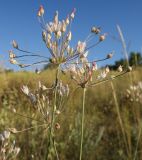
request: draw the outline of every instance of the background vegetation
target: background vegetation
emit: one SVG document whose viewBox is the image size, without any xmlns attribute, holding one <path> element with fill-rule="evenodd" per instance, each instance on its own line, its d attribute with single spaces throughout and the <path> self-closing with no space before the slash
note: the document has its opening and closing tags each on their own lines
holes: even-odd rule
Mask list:
<svg viewBox="0 0 142 160">
<path fill-rule="evenodd" d="M 83 160 L 122 160 L 133 159 L 142 160 L 142 155 L 141 128 L 142 126 L 142 105 L 139 101 L 135 101 L 137 95 L 132 95 L 135 96 L 133 100 L 127 97 L 126 91 L 132 84 L 136 84 L 140 81 L 142 81 L 142 68 L 137 66 L 132 73 L 128 73 L 122 77 L 120 77 L 112 82 L 104 83 L 93 88 L 89 88 L 87 92 L 85 114 L 85 128 L 83 150 Z M 30 103 L 20 90 L 21 85 L 27 85 L 34 89 L 38 86 L 38 81 L 41 81 L 45 85 L 50 86 L 55 78 L 54 68 L 49 68 L 51 69 L 45 70 L 40 74 L 36 74 L 31 72 L 1 72 L 0 77 L 0 131 L 9 128 L 15 128 L 18 130 L 42 124 L 42 120 L 39 115 L 37 115 Z M 70 97 L 59 117 L 57 121 L 61 126 L 61 128 L 56 130 L 56 135 L 57 147 L 59 154 L 60 160 L 77 160 L 79 155 L 80 127 L 81 124 L 80 117 L 82 101 L 81 102 L 82 94 L 81 89 L 77 89 L 69 78 L 68 79 L 63 73 L 61 79 L 69 84 L 71 88 L 70 93 Z M 47 147 L 46 137 L 48 136 L 48 130 L 43 127 L 37 127 L 29 131 L 14 134 L 17 144 L 21 147 L 21 151 L 18 157 L 21 160 L 42 160 L 45 155 Z M 119 111 L 122 122 L 122 127 L 118 114 L 118 108 L 119 106 Z M 123 135 L 122 128 L 123 127 L 125 136 Z M 25 117 L 30 117 L 36 120 L 34 120 Z M 116 95 L 117 99 L 113 97 Z M 124 138 L 125 137 L 126 142 L 125 144 Z M 116 99 L 118 104 L 116 105 Z"/>
</svg>

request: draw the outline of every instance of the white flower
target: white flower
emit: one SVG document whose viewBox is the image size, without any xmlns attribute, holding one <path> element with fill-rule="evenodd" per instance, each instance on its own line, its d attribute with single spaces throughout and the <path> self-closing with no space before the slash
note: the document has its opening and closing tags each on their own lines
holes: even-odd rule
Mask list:
<svg viewBox="0 0 142 160">
<path fill-rule="evenodd" d="M 47 35 L 47 39 L 51 40 L 51 34 L 48 33 Z"/>
<path fill-rule="evenodd" d="M 42 91 L 47 90 L 47 87 L 41 84 L 40 80 L 39 83 L 39 89 L 40 89 L 44 90 Z"/>
<path fill-rule="evenodd" d="M 9 58 L 12 59 L 16 57 L 16 56 L 11 49 L 9 52 Z"/>
<path fill-rule="evenodd" d="M 97 65 L 94 61 L 92 65 L 92 70 L 95 71 L 98 69 Z"/>
<path fill-rule="evenodd" d="M 61 36 L 61 31 L 58 31 L 57 34 L 57 35 L 58 40 Z"/>
<path fill-rule="evenodd" d="M 110 72 L 110 71 L 109 67 L 106 67 L 105 70 L 106 74 Z"/>
<path fill-rule="evenodd" d="M 44 12 L 44 9 L 42 5 L 41 5 L 39 9 L 37 14 L 39 17 L 43 16 Z"/>
<path fill-rule="evenodd" d="M 79 41 L 77 45 L 77 51 L 80 55 L 81 54 L 85 51 L 86 43 L 84 42 Z"/>
<path fill-rule="evenodd" d="M 72 35 L 71 31 L 70 31 L 67 36 L 67 41 L 70 41 L 72 37 Z"/>
<path fill-rule="evenodd" d="M 54 19 L 54 23 L 57 24 L 58 24 L 58 11 L 56 11 L 55 14 Z"/>
<path fill-rule="evenodd" d="M 3 135 L 5 139 L 8 139 L 10 135 L 10 132 L 8 131 L 3 131 Z"/>
<path fill-rule="evenodd" d="M 46 27 L 46 29 L 48 33 L 52 33 L 53 32 L 52 27 L 52 25 L 47 24 Z"/>
<path fill-rule="evenodd" d="M 82 67 L 80 67 L 79 70 L 81 74 L 84 74 L 85 72 L 84 68 Z"/>
<path fill-rule="evenodd" d="M 137 87 L 136 86 L 132 86 L 131 84 L 130 88 L 131 90 L 136 91 L 137 89 Z"/>
<path fill-rule="evenodd" d="M 14 154 L 17 155 L 19 154 L 20 150 L 20 148 L 19 147 L 15 147 L 14 150 Z"/>
<path fill-rule="evenodd" d="M 68 70 L 71 72 L 76 73 L 76 66 L 77 65 L 73 64 L 69 66 Z"/>
<path fill-rule="evenodd" d="M 141 90 L 142 90 L 142 82 L 138 82 L 138 85 Z"/>
<path fill-rule="evenodd" d="M 66 22 L 67 25 L 70 23 L 69 18 L 70 17 L 67 17 L 65 22 Z"/>
<path fill-rule="evenodd" d="M 29 88 L 28 87 L 23 85 L 21 89 L 23 93 L 27 95 L 28 97 L 29 95 Z"/>
<path fill-rule="evenodd" d="M 106 78 L 107 75 L 106 72 L 101 72 L 101 73 L 98 77 L 99 80 L 102 79 Z"/>
<path fill-rule="evenodd" d="M 4 141 L 5 139 L 3 135 L 1 133 L 0 135 L 0 141 Z"/>
<path fill-rule="evenodd" d="M 11 64 L 19 64 L 15 59 L 11 58 L 10 61 Z"/>
<path fill-rule="evenodd" d="M 73 20 L 75 16 L 76 9 L 74 8 L 70 16 Z"/>
<path fill-rule="evenodd" d="M 61 27 L 61 32 L 65 32 L 66 30 L 66 26 L 67 28 L 65 21 L 63 19 Z"/>
<path fill-rule="evenodd" d="M 121 72 L 123 71 L 123 69 L 121 65 L 118 67 L 118 71 Z"/>
</svg>

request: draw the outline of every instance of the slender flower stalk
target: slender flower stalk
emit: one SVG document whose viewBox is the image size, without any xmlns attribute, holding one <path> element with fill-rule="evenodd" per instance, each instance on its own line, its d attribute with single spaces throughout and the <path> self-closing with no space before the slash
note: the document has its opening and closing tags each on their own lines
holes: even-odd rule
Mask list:
<svg viewBox="0 0 142 160">
<path fill-rule="evenodd" d="M 80 153 L 79 160 L 82 160 L 82 156 L 83 144 L 84 130 L 84 123 L 85 109 L 85 103 L 86 93 L 86 89 L 84 86 L 83 91 L 83 99 L 82 103 L 83 101 L 82 106 L 82 111 L 81 124 L 81 135 L 80 148 Z"/>
<path fill-rule="evenodd" d="M 58 157 L 57 150 L 56 151 L 55 146 L 54 137 L 55 139 L 54 135 L 55 137 L 54 133 L 54 129 L 55 125 L 54 127 L 55 123 L 54 125 L 55 121 L 55 115 L 56 109 L 57 105 L 56 107 L 57 101 L 57 89 L 58 85 L 59 71 L 59 67 L 58 65 L 56 72 L 55 82 L 54 97 L 54 101 L 52 113 L 51 122 L 49 136 L 48 148 L 47 149 L 46 160 L 48 160 L 48 156 L 50 148 L 52 148 L 52 145 L 54 147 L 56 155 L 56 157 Z"/>
<path fill-rule="evenodd" d="M 27 128 L 20 130 L 15 129 L 17 128 L 8 128 L 8 129 L 11 133 L 15 134 L 23 132 L 28 131 L 35 128 L 39 127 L 43 127 L 44 126 L 45 128 L 45 125 L 47 129 L 48 128 L 47 125 L 50 126 L 46 123 L 44 124 L 38 125 Z"/>
</svg>

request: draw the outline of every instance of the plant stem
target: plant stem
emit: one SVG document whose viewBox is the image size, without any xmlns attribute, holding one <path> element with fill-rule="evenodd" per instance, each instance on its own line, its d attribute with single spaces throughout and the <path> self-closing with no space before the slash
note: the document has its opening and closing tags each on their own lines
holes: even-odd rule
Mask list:
<svg viewBox="0 0 142 160">
<path fill-rule="evenodd" d="M 81 124 L 81 136 L 80 149 L 80 155 L 79 160 L 83 159 L 82 158 L 82 151 L 83 143 L 84 129 L 84 116 L 85 104 L 86 90 L 86 88 L 83 88 L 83 97 L 82 110 Z"/>
<path fill-rule="evenodd" d="M 57 95 L 57 89 L 58 81 L 59 71 L 59 67 L 58 65 L 56 72 L 55 84 L 54 97 L 54 101 L 52 113 L 51 122 L 50 130 L 49 135 L 49 139 L 47 151 L 46 158 L 46 160 L 48 160 L 48 157 L 49 151 L 52 146 L 53 144 L 54 146 L 53 142 L 54 143 L 53 141 L 54 137 L 54 128 L 55 114 L 56 109 Z M 55 152 L 56 154 L 56 151 Z"/>
</svg>

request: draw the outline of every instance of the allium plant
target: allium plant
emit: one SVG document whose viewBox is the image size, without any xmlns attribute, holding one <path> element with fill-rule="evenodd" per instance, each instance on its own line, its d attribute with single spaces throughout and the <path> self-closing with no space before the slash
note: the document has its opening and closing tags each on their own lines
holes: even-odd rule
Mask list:
<svg viewBox="0 0 142 160">
<path fill-rule="evenodd" d="M 60 21 L 58 17 L 58 11 L 56 11 L 52 22 L 46 23 L 44 19 L 44 10 L 43 6 L 40 6 L 37 16 L 42 29 L 42 38 L 45 44 L 49 51 L 50 55 L 49 57 L 21 49 L 18 44 L 14 39 L 12 43 L 14 49 L 18 51 L 25 53 L 21 55 L 16 55 L 13 51 L 9 51 L 10 62 L 23 68 L 35 65 L 52 63 L 56 68 L 56 76 L 54 84 L 49 88 L 39 83 L 39 87 L 35 92 L 31 91 L 26 85 L 21 88 L 23 92 L 30 100 L 33 106 L 42 116 L 46 124 L 48 124 L 49 132 L 49 140 L 47 152 L 46 159 L 48 159 L 49 152 L 51 147 L 53 146 L 55 150 L 56 157 L 59 159 L 55 144 L 55 140 L 54 129 L 56 128 L 60 128 L 60 124 L 55 121 L 56 116 L 61 113 L 61 109 L 65 101 L 69 94 L 69 89 L 68 85 L 64 85 L 59 79 L 59 75 L 62 71 L 65 73 L 70 73 L 71 79 L 75 82 L 77 86 L 83 89 L 82 107 L 81 128 L 80 155 L 80 160 L 82 159 L 83 138 L 84 126 L 84 116 L 85 106 L 86 88 L 96 86 L 96 85 L 113 79 L 117 77 L 126 73 L 128 71 L 124 71 L 114 76 L 110 76 L 107 78 L 109 71 L 108 67 L 104 68 L 103 71 L 97 71 L 96 73 L 97 67 L 97 62 L 104 61 L 113 57 L 113 53 L 109 53 L 104 58 L 96 60 L 89 61 L 87 57 L 88 57 L 89 51 L 91 49 L 106 39 L 106 34 L 101 34 L 101 27 L 92 27 L 88 36 L 84 41 L 78 41 L 77 45 L 74 48 L 70 46 L 70 42 L 72 39 L 71 25 L 74 18 L 76 10 L 74 9 L 64 20 Z M 32 63 L 21 63 L 20 60 L 24 57 L 36 57 L 39 59 Z M 90 43 L 95 37 L 98 40 L 94 43 Z"/>
<path fill-rule="evenodd" d="M 10 131 L 6 130 L 0 133 L 0 160 L 14 160 L 16 158 L 20 151 L 20 148 L 16 146 L 16 144 L 14 140 L 12 141 L 10 137 L 10 133 L 11 135 Z"/>
<path fill-rule="evenodd" d="M 27 97 L 31 102 L 31 105 L 32 103 L 34 109 L 41 114 L 42 119 L 44 120 L 44 124 L 47 125 L 47 128 L 50 129 L 49 135 L 48 150 L 50 153 L 50 147 L 52 144 L 55 150 L 55 153 L 58 159 L 58 154 L 56 150 L 54 135 L 54 128 L 56 129 L 60 129 L 60 125 L 56 120 L 57 117 L 62 113 L 65 102 L 67 99 L 69 95 L 69 88 L 68 84 L 64 85 L 61 81 L 58 81 L 58 83 L 56 82 L 49 88 L 48 88 L 40 83 L 42 82 L 39 82 L 39 87 L 34 92 L 30 90 L 27 86 L 22 86 L 21 90 Z M 46 159 L 47 157 L 48 159 L 48 154 L 51 154 L 49 153 L 47 153 Z M 55 84 L 56 83 L 58 84 Z"/>
</svg>

